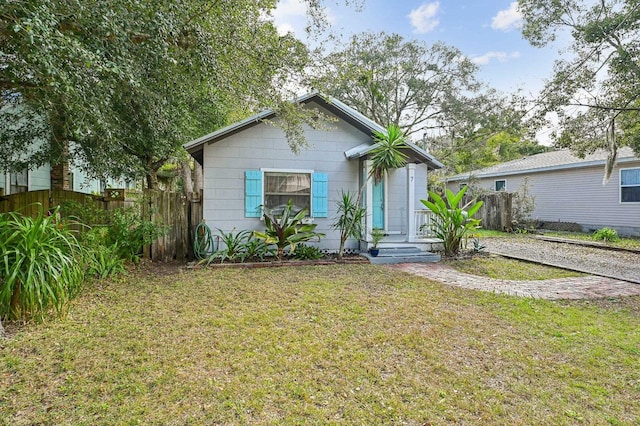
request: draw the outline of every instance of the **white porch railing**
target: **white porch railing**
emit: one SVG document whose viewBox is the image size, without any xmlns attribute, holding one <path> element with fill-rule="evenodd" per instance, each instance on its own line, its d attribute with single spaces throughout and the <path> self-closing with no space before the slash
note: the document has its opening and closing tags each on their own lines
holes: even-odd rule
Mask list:
<svg viewBox="0 0 640 426">
<path fill-rule="evenodd" d="M 436 216 L 429 210 L 416 210 L 414 213 L 414 221 L 416 233 L 416 238 L 434 238 L 435 236 L 433 230 L 432 219 Z"/>
</svg>

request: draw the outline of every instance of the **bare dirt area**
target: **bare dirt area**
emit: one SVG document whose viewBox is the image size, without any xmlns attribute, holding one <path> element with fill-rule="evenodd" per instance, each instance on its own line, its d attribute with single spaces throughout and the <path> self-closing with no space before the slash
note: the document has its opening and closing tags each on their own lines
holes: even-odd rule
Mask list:
<svg viewBox="0 0 640 426">
<path fill-rule="evenodd" d="M 607 250 L 606 248 L 586 247 L 578 245 L 540 240 L 523 236 L 519 238 L 488 238 L 482 241 L 489 252 L 502 255 L 529 260 L 554 266 L 575 270 L 591 274 L 600 275 L 640 284 L 640 254 L 631 252 Z"/>
</svg>

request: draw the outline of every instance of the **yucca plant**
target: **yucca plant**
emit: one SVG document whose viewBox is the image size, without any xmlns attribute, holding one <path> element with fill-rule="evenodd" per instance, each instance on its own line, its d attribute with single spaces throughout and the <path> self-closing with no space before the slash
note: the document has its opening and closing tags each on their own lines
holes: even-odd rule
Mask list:
<svg viewBox="0 0 640 426">
<path fill-rule="evenodd" d="M 293 253 L 297 244 L 315 239 L 319 240 L 326 234 L 314 232 L 317 224 L 303 224 L 302 221 L 308 212 L 305 208 L 294 215 L 292 211 L 293 203 L 290 199 L 280 215 L 277 216 L 267 211 L 263 214 L 265 222 L 267 228 L 264 232 L 254 231 L 254 235 L 258 238 L 262 239 L 268 244 L 272 244 L 276 245 L 278 258 L 282 259 L 285 248 L 289 247 Z"/>
<path fill-rule="evenodd" d="M 456 194 L 447 189 L 445 195 L 446 201 L 435 192 L 429 191 L 429 198 L 434 201 L 420 200 L 424 205 L 435 214 L 432 223 L 435 236 L 443 240 L 445 255 L 449 256 L 459 252 L 462 240 L 469 233 L 475 232 L 476 229 L 480 227 L 480 220 L 472 218 L 484 203 L 482 201 L 474 202 L 474 200 L 461 207 L 458 207 L 462 200 L 466 191 L 467 187 L 464 187 Z"/>
<path fill-rule="evenodd" d="M 0 317 L 11 319 L 24 319 L 44 316 L 51 308 L 59 315 L 80 290 L 84 276 L 84 269 L 80 246 L 74 236 L 60 221 L 60 216 L 57 208 L 51 215 L 45 214 L 41 208 L 36 218 L 27 217 L 15 212 L 0 215 Z"/>
</svg>

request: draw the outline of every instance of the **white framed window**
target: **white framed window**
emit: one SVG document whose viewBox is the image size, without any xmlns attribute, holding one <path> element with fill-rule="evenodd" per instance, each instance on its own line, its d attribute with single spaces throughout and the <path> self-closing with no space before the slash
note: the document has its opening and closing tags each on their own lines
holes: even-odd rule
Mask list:
<svg viewBox="0 0 640 426">
<path fill-rule="evenodd" d="M 261 169 L 259 170 L 245 170 L 245 217 L 262 217 L 262 209 L 266 208 L 277 214 L 283 211 L 289 200 L 292 200 L 293 211 L 298 212 L 306 208 L 308 218 L 328 218 L 328 174 L 312 170 L 284 169 Z"/>
<path fill-rule="evenodd" d="M 28 190 L 28 169 L 25 169 L 19 172 L 13 173 L 9 173 L 9 194 L 15 194 L 29 191 Z"/>
<path fill-rule="evenodd" d="M 263 197 L 264 207 L 277 215 L 283 211 L 289 201 L 292 200 L 292 211 L 296 213 L 306 208 L 307 216 L 311 212 L 312 180 L 312 171 L 269 171 L 263 170 Z"/>
<path fill-rule="evenodd" d="M 506 180 L 495 180 L 495 191 L 506 191 Z"/>
<path fill-rule="evenodd" d="M 632 168 L 628 169 L 620 169 L 620 203 L 627 203 L 640 202 L 640 168 Z"/>
</svg>

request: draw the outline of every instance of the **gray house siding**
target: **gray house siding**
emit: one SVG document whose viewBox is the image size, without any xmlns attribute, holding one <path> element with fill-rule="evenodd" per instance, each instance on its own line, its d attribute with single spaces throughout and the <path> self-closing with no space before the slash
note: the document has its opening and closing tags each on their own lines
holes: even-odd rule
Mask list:
<svg viewBox="0 0 640 426">
<path fill-rule="evenodd" d="M 244 190 L 245 171 L 267 169 L 302 170 L 327 173 L 329 177 L 328 185 L 329 209 L 327 218 L 314 218 L 314 223 L 318 223 L 317 231 L 327 234 L 320 244 L 320 248 L 335 249 L 339 246 L 339 233 L 330 228 L 336 213 L 336 208 L 334 200 L 338 199 L 340 189 L 355 192 L 359 191 L 358 172 L 359 161 L 347 161 L 343 151 L 370 140 L 368 136 L 342 121 L 330 123 L 332 130 L 316 130 L 306 127 L 306 136 L 310 146 L 302 149 L 298 156 L 292 152 L 281 129 L 269 124 L 261 123 L 204 147 L 204 217 L 207 223 L 212 229 L 219 228 L 227 232 L 234 230 L 264 230 L 264 222 L 257 218 L 244 218 L 245 195 Z M 350 247 L 357 248 L 357 243 L 353 241 Z"/>
<path fill-rule="evenodd" d="M 635 168 L 640 167 L 640 161 L 619 163 L 615 168 L 607 185 L 602 185 L 604 169 L 602 165 L 590 167 L 580 167 L 534 173 L 522 173 L 482 178 L 477 181 L 482 188 L 493 190 L 495 180 L 506 180 L 508 192 L 516 192 L 522 183 L 527 176 L 530 193 L 535 197 L 535 209 L 531 217 L 543 221 L 553 221 L 574 222 L 580 224 L 586 232 L 605 227 L 616 228 L 621 234 L 640 236 L 640 203 L 636 202 L 621 203 L 620 198 L 620 169 Z M 463 181 L 448 182 L 448 188 L 455 192 Z"/>
</svg>

